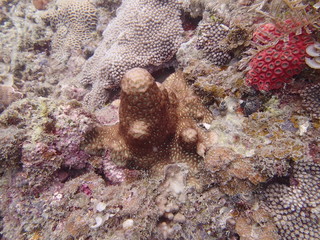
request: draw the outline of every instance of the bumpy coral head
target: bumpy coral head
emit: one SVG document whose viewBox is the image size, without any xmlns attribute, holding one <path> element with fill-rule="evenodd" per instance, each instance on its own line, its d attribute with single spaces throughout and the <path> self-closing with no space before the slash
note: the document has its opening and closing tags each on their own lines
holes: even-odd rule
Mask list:
<svg viewBox="0 0 320 240">
<path fill-rule="evenodd" d="M 153 86 L 154 88 L 155 83 L 152 76 L 151 76 L 147 70 L 140 68 L 134 68 L 128 71 L 127 71 L 123 78 L 121 84 L 121 90 L 127 94 L 131 94 L 146 93 L 149 88 Z"/>
<path fill-rule="evenodd" d="M 125 136 L 127 143 L 134 145 L 138 144 L 146 146 L 149 145 L 156 145 L 167 137 L 170 131 L 168 132 L 166 115 L 168 115 L 166 102 L 168 102 L 167 95 L 159 88 L 154 79 L 149 72 L 141 68 L 134 68 L 126 72 L 121 82 L 121 86 L 122 90 L 121 95 L 121 103 L 119 112 L 121 133 Z"/>
</svg>

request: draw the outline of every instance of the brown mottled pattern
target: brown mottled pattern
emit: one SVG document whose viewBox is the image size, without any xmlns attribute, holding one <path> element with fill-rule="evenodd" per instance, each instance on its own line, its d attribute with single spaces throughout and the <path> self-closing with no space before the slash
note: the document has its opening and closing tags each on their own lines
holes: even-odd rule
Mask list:
<svg viewBox="0 0 320 240">
<path fill-rule="evenodd" d="M 125 75 L 121 84 L 122 88 L 120 108 L 120 121 L 117 125 L 100 127 L 96 129 L 97 135 L 88 146 L 88 149 L 107 149 L 111 150 L 112 158 L 118 165 L 138 169 L 162 169 L 160 165 L 176 162 L 187 162 L 193 170 L 198 166 L 198 162 L 201 161 L 201 157 L 198 153 L 198 149 L 204 145 L 205 134 L 196 124 L 199 122 L 210 122 L 212 119 L 210 112 L 202 105 L 199 99 L 187 86 L 185 81 L 181 73 L 174 73 L 162 84 L 155 83 L 154 79 L 146 70 L 139 68 L 135 68 L 128 71 Z"/>
</svg>

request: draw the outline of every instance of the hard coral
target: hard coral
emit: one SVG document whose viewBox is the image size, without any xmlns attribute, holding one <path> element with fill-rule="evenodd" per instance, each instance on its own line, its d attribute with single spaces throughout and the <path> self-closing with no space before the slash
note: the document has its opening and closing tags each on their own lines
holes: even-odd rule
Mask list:
<svg viewBox="0 0 320 240">
<path fill-rule="evenodd" d="M 300 33 L 302 34 L 290 33 L 287 40 L 283 32 L 283 27 L 277 26 L 271 23 L 263 25 L 252 35 L 254 36 L 253 41 L 257 44 L 265 45 L 268 42 L 276 40 L 275 44 L 261 51 L 251 59 L 249 65 L 251 68 L 246 76 L 246 82 L 251 86 L 259 90 L 269 91 L 274 89 L 278 89 L 283 87 L 285 83 L 291 82 L 293 76 L 299 74 L 305 66 L 306 47 L 312 43 L 312 37 L 304 30 Z M 287 24 L 286 29 L 293 24 L 288 20 L 283 24 Z"/>
<path fill-rule="evenodd" d="M 268 187 L 265 194 L 266 199 L 265 202 L 266 207 L 273 216 L 276 224 L 279 230 L 279 233 L 282 239 L 309 239 L 314 240 L 320 238 L 319 220 L 320 194 L 320 187 L 319 183 L 320 179 L 320 168 L 319 164 L 315 163 L 309 160 L 310 161 L 302 161 L 295 164 L 293 168 L 293 173 L 290 179 L 290 187 L 283 184 L 274 184 Z"/>
<path fill-rule="evenodd" d="M 231 56 L 227 48 L 221 44 L 222 42 L 227 36 L 229 32 L 229 27 L 223 24 L 216 22 L 214 22 L 210 21 L 202 22 L 199 26 L 199 34 L 196 45 L 197 49 L 202 49 L 207 59 L 208 59 L 214 64 L 219 66 L 224 65 L 230 61 Z"/>
<path fill-rule="evenodd" d="M 302 104 L 305 109 L 309 112 L 310 112 L 312 117 L 319 119 L 320 119 L 320 101 L 319 97 L 320 87 L 320 83 L 310 86 L 306 87 L 303 91 L 302 89 L 301 95 L 303 99 Z"/>
<path fill-rule="evenodd" d="M 97 18 L 97 11 L 94 5 L 88 0 L 58 0 L 56 4 L 54 9 L 50 9 L 42 14 L 45 21 L 49 21 L 51 26 L 55 29 L 55 33 L 54 37 L 52 41 L 52 49 L 54 57 L 59 59 L 61 61 L 65 61 L 70 55 L 72 51 L 80 50 L 84 44 L 92 39 L 92 33 L 95 31 L 98 19 Z"/>
<path fill-rule="evenodd" d="M 85 98 L 85 102 L 88 107 L 92 109 L 102 106 L 108 99 L 111 90 L 119 86 L 120 81 L 126 71 L 135 67 L 143 67 L 149 70 L 166 62 L 172 58 L 182 41 L 182 23 L 180 17 L 180 3 L 176 0 L 169 1 L 151 0 L 125 0 L 118 10 L 116 18 L 111 21 L 103 33 L 103 40 L 95 51 L 94 55 L 87 61 L 80 76 L 80 81 L 85 85 L 93 84 L 92 90 Z"/>
<path fill-rule="evenodd" d="M 120 113 L 120 122 L 113 126 L 109 126 L 101 127 L 96 130 L 98 136 L 94 138 L 88 147 L 89 149 L 104 148 L 111 150 L 111 157 L 118 165 L 136 169 L 153 169 L 162 164 L 166 164 L 174 162 L 187 162 L 193 164 L 198 162 L 201 158 L 199 154 L 204 146 L 204 133 L 197 127 L 196 123 L 204 121 L 208 123 L 211 119 L 211 113 L 202 106 L 199 99 L 188 89 L 185 81 L 180 73 L 176 73 L 172 75 L 162 84 L 157 84 L 151 75 L 146 70 L 139 68 L 135 68 L 128 71 L 125 75 L 121 83 L 122 90 L 121 94 Z"/>
</svg>

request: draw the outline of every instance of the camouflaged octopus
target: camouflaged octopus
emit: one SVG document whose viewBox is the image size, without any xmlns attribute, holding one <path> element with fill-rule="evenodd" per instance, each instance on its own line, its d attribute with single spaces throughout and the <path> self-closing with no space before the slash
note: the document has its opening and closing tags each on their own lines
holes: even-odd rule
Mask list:
<svg viewBox="0 0 320 240">
<path fill-rule="evenodd" d="M 162 84 L 156 83 L 154 79 L 149 72 L 141 68 L 135 68 L 128 71 L 124 76 L 121 83 L 122 90 L 120 100 L 119 121 L 116 125 L 110 126 L 102 126 L 95 129 L 95 136 L 88 145 L 86 149 L 107 149 L 111 151 L 111 158 L 117 165 L 133 169 L 154 170 L 159 168 L 164 165 L 176 162 L 182 162 L 188 164 L 191 169 L 196 169 L 201 160 L 204 153 L 206 136 L 204 131 L 196 125 L 197 123 L 204 122 L 210 122 L 212 117 L 210 112 L 202 105 L 200 100 L 188 87 L 181 73 L 175 73 L 168 77 Z"/>
</svg>

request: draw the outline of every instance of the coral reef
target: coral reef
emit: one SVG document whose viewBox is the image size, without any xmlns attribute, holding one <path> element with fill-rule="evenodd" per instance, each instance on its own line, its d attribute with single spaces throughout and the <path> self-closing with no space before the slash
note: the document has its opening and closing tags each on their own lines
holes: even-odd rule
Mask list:
<svg viewBox="0 0 320 240">
<path fill-rule="evenodd" d="M 81 49 L 84 45 L 84 44 L 89 42 L 92 38 L 96 28 L 98 19 L 97 16 L 97 10 L 95 6 L 88 0 L 57 0 L 55 4 L 47 11 L 42 14 L 44 20 L 49 22 L 55 31 L 54 36 L 52 40 L 52 50 L 53 58 L 59 59 L 62 62 L 66 61 L 71 54 L 72 51 L 76 51 Z"/>
<path fill-rule="evenodd" d="M 124 76 L 121 83 L 122 90 L 120 100 L 119 119 L 119 123 L 114 126 L 101 127 L 95 130 L 97 135 L 91 141 L 87 149 L 97 149 L 104 148 L 111 151 L 111 158 L 120 166 L 125 166 L 130 168 L 145 169 L 162 169 L 160 166 L 174 162 L 188 162 L 192 164 L 198 163 L 201 158 L 197 153 L 203 151 L 205 138 L 204 134 L 196 125 L 197 122 L 210 122 L 211 118 L 210 112 L 202 106 L 200 100 L 188 89 L 185 81 L 180 73 L 176 73 L 172 75 L 162 84 L 156 84 L 153 77 L 146 70 L 139 68 L 135 68 L 128 71 Z"/>
<path fill-rule="evenodd" d="M 117 16 L 108 25 L 103 34 L 103 39 L 95 51 L 93 56 L 87 61 L 82 72 L 79 77 L 81 82 L 85 85 L 91 84 L 92 88 L 90 93 L 85 96 L 85 103 L 90 109 L 94 109 L 103 105 L 109 98 L 111 91 L 119 86 L 120 81 L 126 71 L 135 67 L 144 67 L 150 70 L 154 67 L 158 66 L 171 59 L 182 41 L 182 23 L 180 17 L 180 5 L 178 1 L 140 0 L 124 0 L 117 12 Z"/>
<path fill-rule="evenodd" d="M 40 24 L 40 20 L 36 14 L 36 10 L 28 1 L 11 1 L 1 8 L 1 12 L 4 17 L 1 21 L 0 28 L 0 36 L 1 40 L 0 45 L 0 82 L 5 85 L 14 86 L 19 90 L 20 90 L 25 82 L 32 80 L 37 79 L 37 84 L 41 85 L 45 78 L 44 69 L 48 69 L 45 63 L 47 44 L 50 40 L 50 31 L 47 31 L 44 25 Z"/>
<path fill-rule="evenodd" d="M 320 16 L 315 1 L 214 0 L 0 0 L 0 239 L 48 239 L 52 240 L 91 239 L 165 240 L 178 239 L 239 239 L 244 240 L 319 239 L 319 169 L 320 159 L 319 84 L 318 70 L 313 68 L 318 56 Z M 284 90 L 266 92 L 250 86 L 246 82 L 248 62 L 262 56 L 262 63 L 270 66 L 267 51 L 271 49 L 274 56 L 278 46 L 289 48 L 279 52 L 280 67 L 286 62 L 291 70 L 304 68 L 291 84 L 285 84 Z M 121 78 L 122 92 L 118 93 Z M 263 72 L 263 67 L 253 66 Z"/>
<path fill-rule="evenodd" d="M 8 107 L 10 104 L 16 100 L 21 99 L 23 96 L 23 94 L 15 90 L 13 87 L 4 85 L 0 85 L 0 111 L 1 113 L 3 109 L 2 108 Z"/>
<path fill-rule="evenodd" d="M 264 45 L 269 42 L 278 39 L 276 44 L 261 51 L 252 58 L 249 64 L 250 69 L 246 76 L 246 82 L 251 86 L 261 91 L 268 91 L 281 88 L 287 83 L 291 82 L 293 76 L 299 74 L 305 66 L 306 49 L 308 45 L 311 45 L 313 41 L 309 33 L 304 30 L 303 29 L 301 34 L 292 33 L 288 35 L 288 40 L 284 40 L 286 30 L 295 27 L 295 23 L 288 19 L 279 26 L 269 23 L 260 26 L 253 35 L 254 36 L 253 41 L 259 44 Z"/>
<path fill-rule="evenodd" d="M 292 172 L 290 176 L 290 182 L 288 186 L 284 184 L 272 184 L 269 186 L 264 194 L 265 198 L 265 208 L 273 215 L 276 224 L 279 229 L 279 233 L 282 239 L 310 239 L 314 240 L 320 238 L 319 224 L 320 188 L 319 184 L 320 178 L 320 166 L 310 159 L 305 161 L 300 161 L 294 164 Z"/>
<path fill-rule="evenodd" d="M 15 133 L 13 138 L 9 138 L 4 134 L 0 136 L 3 141 L 9 141 L 15 148 L 14 152 L 20 152 L 21 158 L 20 160 L 23 168 L 19 181 L 27 183 L 26 189 L 34 190 L 40 187 L 45 187 L 46 183 L 52 179 L 55 172 L 60 168 L 79 169 L 84 169 L 89 166 L 88 160 L 89 156 L 80 147 L 85 135 L 90 131 L 94 124 L 89 114 L 79 108 L 72 106 L 72 104 L 63 106 L 52 102 L 46 99 L 39 99 L 35 100 L 25 99 L 14 103 L 1 114 L 0 121 L 1 127 L 3 132 L 8 131 Z M 4 162 L 10 162 L 11 153 L 5 157 Z M 21 144 L 14 144 L 18 142 Z"/>
</svg>

